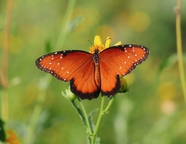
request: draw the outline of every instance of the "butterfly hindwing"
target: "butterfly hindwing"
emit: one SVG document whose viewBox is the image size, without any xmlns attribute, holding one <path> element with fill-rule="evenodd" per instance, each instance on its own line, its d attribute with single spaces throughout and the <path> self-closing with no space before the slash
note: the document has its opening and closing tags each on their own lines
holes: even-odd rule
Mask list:
<svg viewBox="0 0 186 144">
<path fill-rule="evenodd" d="M 94 64 L 92 59 L 89 59 L 79 70 L 72 80 L 71 81 L 70 86 L 71 84 L 71 91 L 73 92 L 82 99 L 89 99 L 96 98 L 98 97 L 100 92 L 100 88 L 96 85 L 95 78 L 95 69 Z"/>
</svg>

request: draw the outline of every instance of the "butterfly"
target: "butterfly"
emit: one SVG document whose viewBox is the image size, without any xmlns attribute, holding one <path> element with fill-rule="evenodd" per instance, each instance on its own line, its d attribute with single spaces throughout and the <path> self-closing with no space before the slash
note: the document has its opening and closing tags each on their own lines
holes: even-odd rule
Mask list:
<svg viewBox="0 0 186 144">
<path fill-rule="evenodd" d="M 100 93 L 104 96 L 109 96 L 107 97 L 113 96 L 117 93 L 120 88 L 120 77 L 129 74 L 136 66 L 144 61 L 148 57 L 149 53 L 149 49 L 144 46 L 138 45 L 129 44 L 125 45 L 112 46 L 100 52 L 98 48 L 95 48 L 94 53 L 92 54 L 88 52 L 80 50 L 67 50 L 55 52 L 44 55 L 40 57 L 36 60 L 36 66 L 40 69 L 52 75 L 58 79 L 66 82 L 70 81 L 70 88 L 73 93 L 78 97 L 82 99 L 88 99 L 90 100 L 98 97 Z"/>
</svg>

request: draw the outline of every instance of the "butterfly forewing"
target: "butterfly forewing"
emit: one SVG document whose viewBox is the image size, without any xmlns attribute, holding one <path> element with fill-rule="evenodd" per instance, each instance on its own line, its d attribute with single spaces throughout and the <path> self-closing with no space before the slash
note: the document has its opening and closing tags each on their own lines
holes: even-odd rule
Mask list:
<svg viewBox="0 0 186 144">
<path fill-rule="evenodd" d="M 36 64 L 38 67 L 39 68 L 44 71 L 50 73 L 59 79 L 66 81 L 67 81 L 71 80 L 81 67 L 91 56 L 92 55 L 88 53 L 83 51 L 75 51 L 77 50 L 72 51 L 68 50 L 70 51 L 61 51 L 53 53 L 48 54 L 41 57 L 36 60 Z"/>
</svg>

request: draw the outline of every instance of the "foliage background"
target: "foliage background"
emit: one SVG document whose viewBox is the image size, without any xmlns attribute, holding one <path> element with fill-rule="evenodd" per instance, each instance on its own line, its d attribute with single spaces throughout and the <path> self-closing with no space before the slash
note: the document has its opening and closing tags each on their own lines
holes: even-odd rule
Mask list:
<svg viewBox="0 0 186 144">
<path fill-rule="evenodd" d="M 29 123 L 41 91 L 38 85 L 45 74 L 35 66 L 35 60 L 40 56 L 50 51 L 58 50 L 79 49 L 88 51 L 91 45 L 88 40 L 92 42 L 95 35 L 100 35 L 103 41 L 109 35 L 112 39 L 112 44 L 121 41 L 126 44 L 138 44 L 143 45 L 149 48 L 151 53 L 148 59 L 127 76 L 128 83 L 130 84 L 130 92 L 123 94 L 118 94 L 113 105 L 108 115 L 104 115 L 99 132 L 102 143 L 113 144 L 113 143 L 122 144 L 147 144 L 151 143 L 156 144 L 173 144 L 177 143 L 182 144 L 186 144 L 186 116 L 184 99 L 180 83 L 176 52 L 175 19 L 175 14 L 172 9 L 176 6 L 176 1 L 167 0 L 163 1 L 158 0 L 154 1 L 145 0 L 139 1 L 135 0 L 131 1 L 127 0 L 107 1 L 108 0 L 76 1 L 69 23 L 64 31 L 63 27 L 65 14 L 69 1 L 59 0 L 50 0 L 30 1 L 18 0 L 14 1 L 13 8 L 11 28 L 11 37 L 9 55 L 9 70 L 8 75 L 10 85 L 8 91 L 9 118 L 6 122 L 6 128 L 14 130 L 22 142 L 25 143 L 26 139 L 33 136 L 32 142 L 36 144 L 65 143 L 71 144 L 78 143 L 86 143 L 86 133 L 81 121 L 72 107 L 69 101 L 64 98 L 60 93 L 68 87 L 69 83 L 64 83 L 53 77 L 49 86 L 46 91 L 46 98 L 42 106 L 42 111 L 39 117 L 34 117 L 37 121 L 36 129 L 30 135 L 28 132 L 30 127 Z M 0 0 L 0 58 L 2 54 L 3 43 L 7 1 Z M 185 31 L 186 19 L 185 11 L 186 5 L 186 1 L 182 1 L 182 32 L 183 46 L 186 45 L 186 35 Z M 100 103 L 100 98 L 90 101 L 86 100 L 84 103 L 88 111 L 99 107 Z M 58 38 L 62 31 L 62 40 Z M 58 43 L 64 47 L 55 46 Z M 3 103 L 1 98 L 1 104 Z"/>
</svg>

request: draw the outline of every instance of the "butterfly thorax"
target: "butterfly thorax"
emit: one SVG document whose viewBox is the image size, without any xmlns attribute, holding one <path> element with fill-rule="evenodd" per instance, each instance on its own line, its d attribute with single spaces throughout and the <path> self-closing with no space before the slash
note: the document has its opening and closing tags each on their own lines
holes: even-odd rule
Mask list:
<svg viewBox="0 0 186 144">
<path fill-rule="evenodd" d="M 97 49 L 94 50 L 93 58 L 92 58 L 94 63 L 95 73 L 95 82 L 98 88 L 99 86 L 99 89 L 101 85 L 100 70 L 100 62 L 99 64 L 100 59 L 99 54 L 99 50 Z"/>
</svg>

